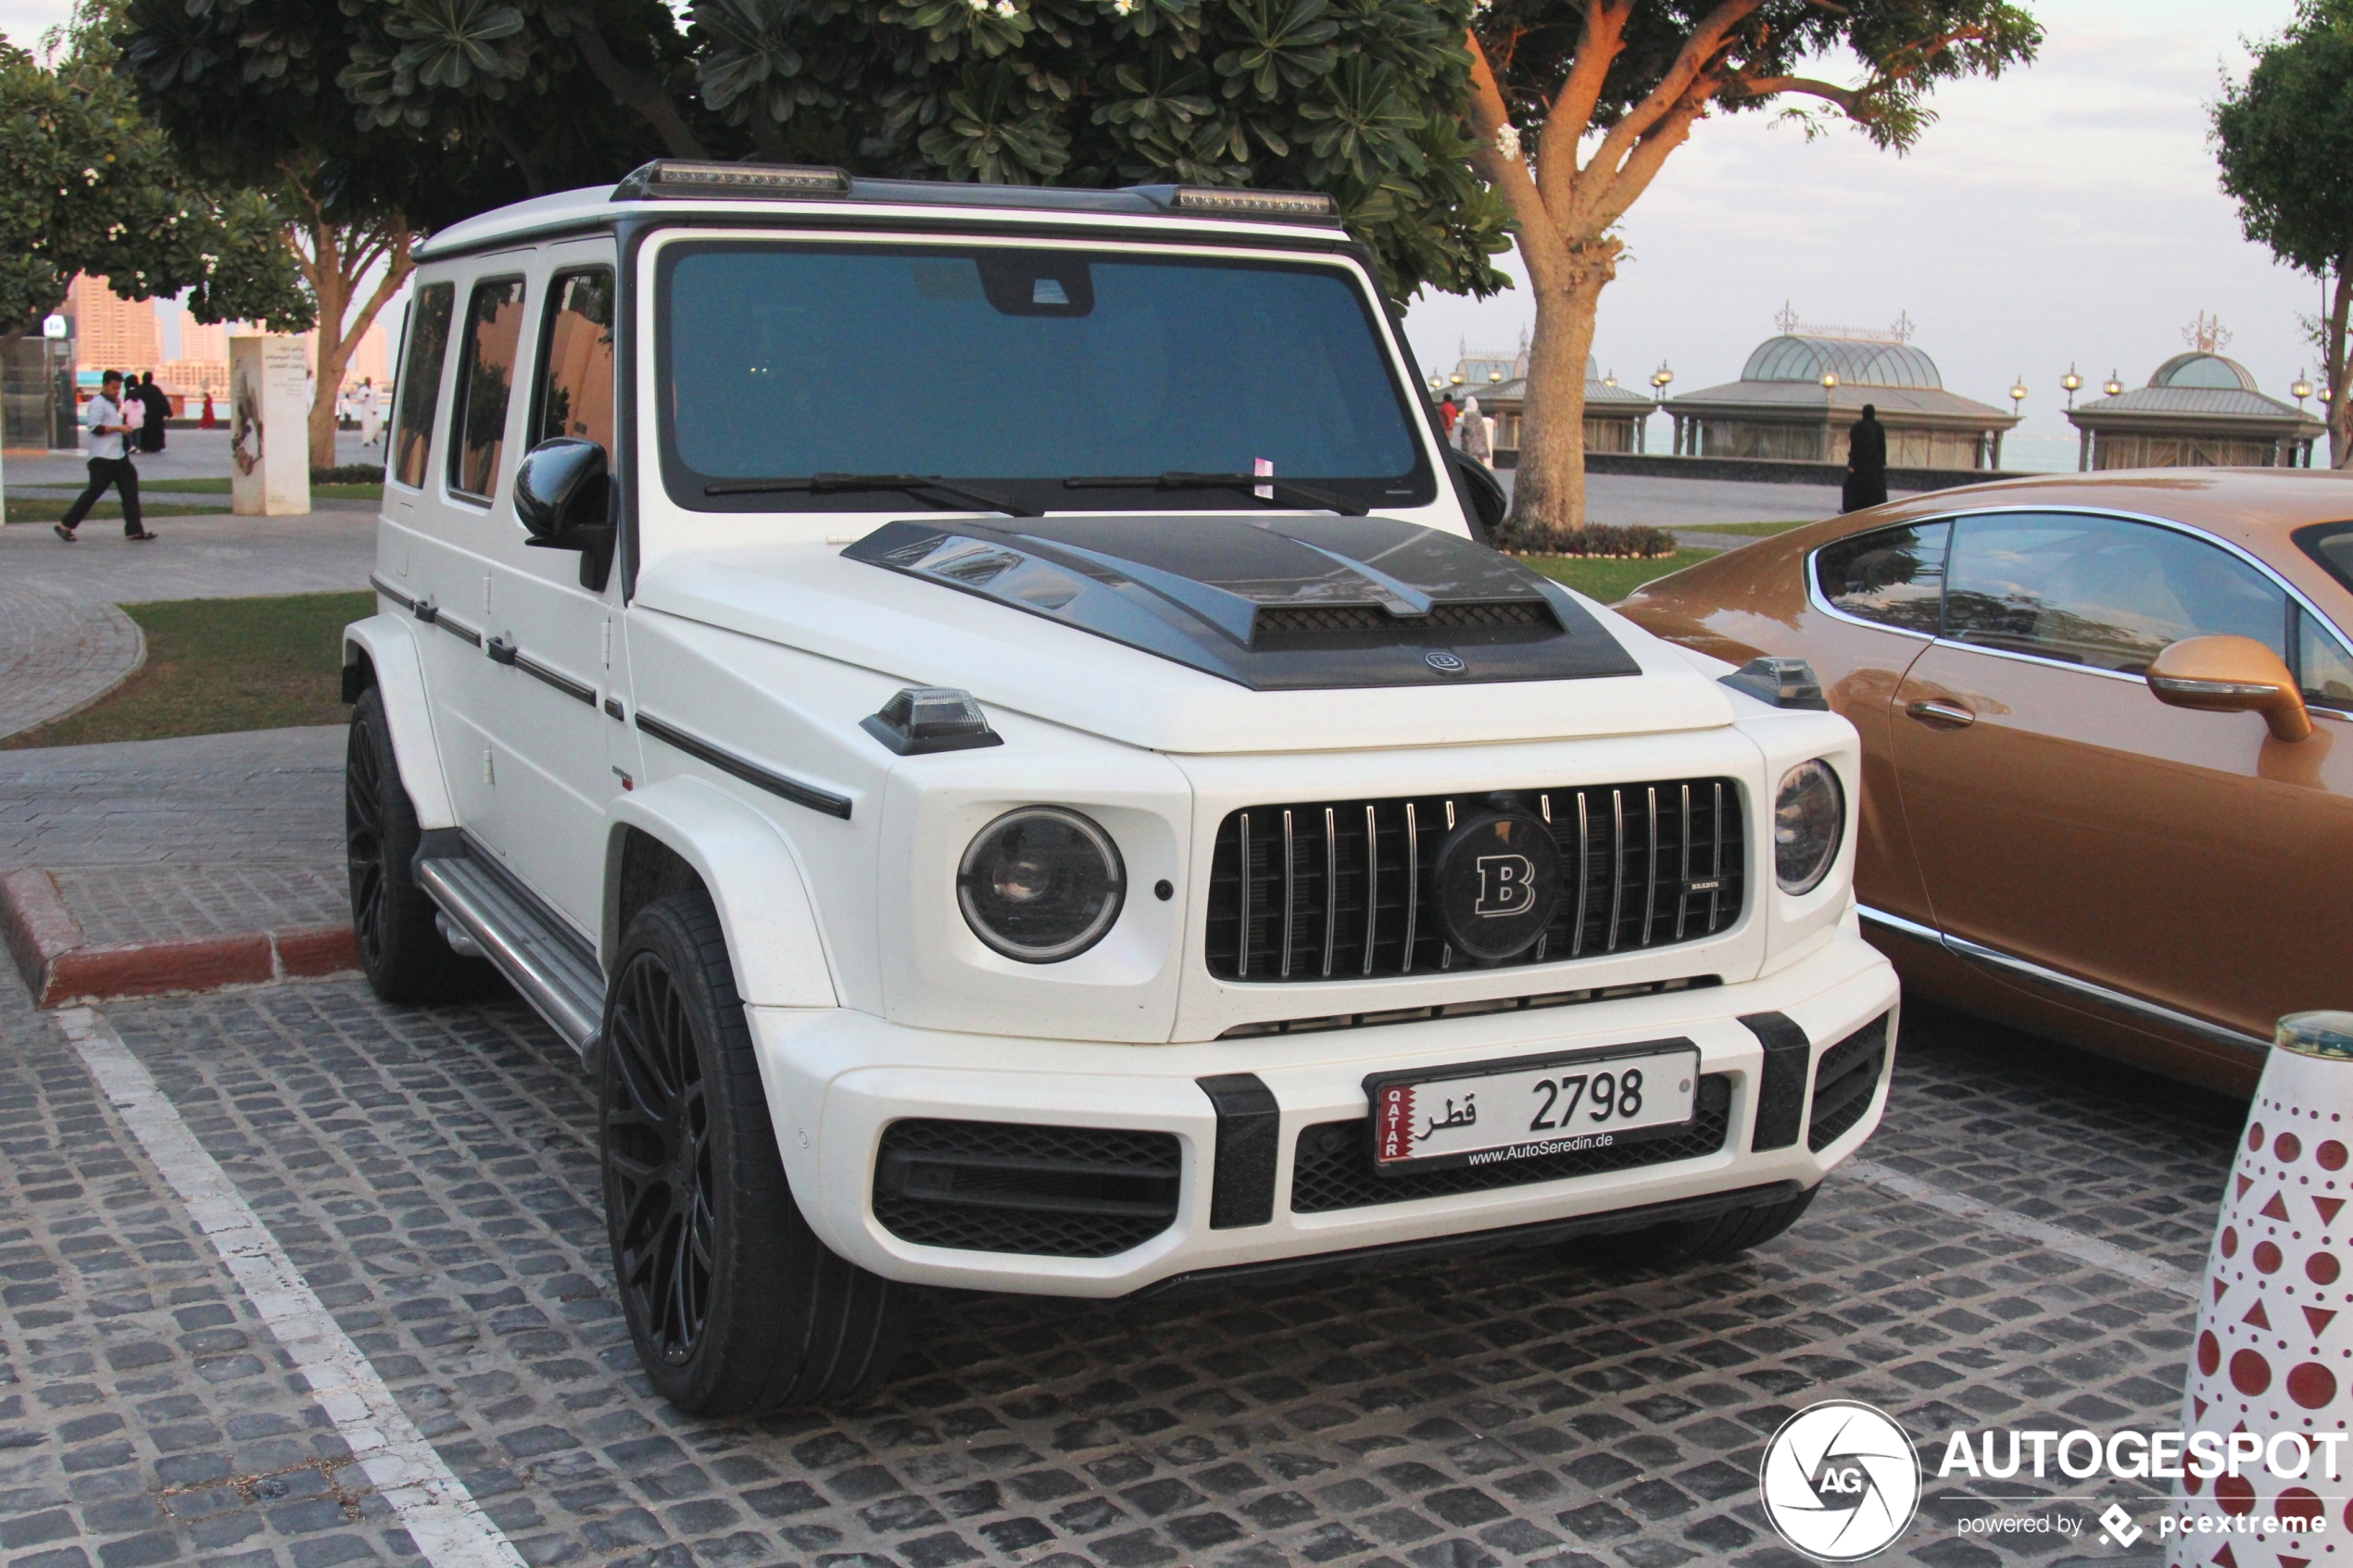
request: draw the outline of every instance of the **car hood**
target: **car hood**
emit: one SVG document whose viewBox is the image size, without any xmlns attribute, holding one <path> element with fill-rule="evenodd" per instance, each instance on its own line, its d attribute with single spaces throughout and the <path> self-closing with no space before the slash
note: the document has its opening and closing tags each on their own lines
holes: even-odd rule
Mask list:
<svg viewBox="0 0 2353 1568">
<path fill-rule="evenodd" d="M 847 558 L 1050 620 L 1259 691 L 1638 677 L 1641 670 L 1612 635 L 1565 590 L 1515 561 L 1462 537 L 1394 519 L 1308 516 L 1262 520 L 1213 515 L 1194 518 L 1064 517 L 992 523 L 890 522 L 843 551 Z"/>
<path fill-rule="evenodd" d="M 1731 703 L 1681 652 L 1471 542 L 1390 520 L 1292 518 L 1277 533 L 1239 519 L 920 520 L 889 523 L 848 547 L 782 542 L 667 553 L 637 581 L 633 608 L 692 621 L 856 666 L 906 684 L 962 687 L 988 704 L 1152 750 L 1209 754 L 1508 742 L 1711 728 L 1732 722 Z M 1495 625 L 1478 625 L 1469 612 L 1431 638 L 1422 606 L 1497 606 Z M 1221 558 L 1182 533 L 1249 547 Z M 1454 655 L 1459 672 L 1426 658 L 1435 651 Z"/>
</svg>

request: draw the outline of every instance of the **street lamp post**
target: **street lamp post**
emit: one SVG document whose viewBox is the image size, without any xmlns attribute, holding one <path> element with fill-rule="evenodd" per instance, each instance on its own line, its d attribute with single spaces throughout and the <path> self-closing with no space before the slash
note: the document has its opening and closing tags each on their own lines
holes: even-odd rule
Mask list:
<svg viewBox="0 0 2353 1568">
<path fill-rule="evenodd" d="M 2014 411 L 2022 412 L 2022 403 L 2029 394 L 2029 390 L 2024 383 L 2022 374 L 2015 379 L 2008 394 L 2013 400 Z"/>
<path fill-rule="evenodd" d="M 2071 410 L 2073 396 L 2084 383 L 2071 361 L 2069 371 L 2062 377 L 2060 383 L 2067 395 L 2067 407 Z"/>
<path fill-rule="evenodd" d="M 2314 389 L 2304 371 L 2300 369 L 2295 381 L 2290 387 L 2291 395 L 2296 399 L 2301 412 L 2303 402 L 2313 394 Z"/>
<path fill-rule="evenodd" d="M 2124 388 L 2115 370 L 2112 369 L 2110 376 L 2104 384 L 2103 391 L 2109 398 L 2120 395 Z"/>
<path fill-rule="evenodd" d="M 1654 390 L 1654 400 L 1663 406 L 1666 396 L 1666 387 L 1674 380 L 1674 373 L 1663 358 L 1659 365 L 1649 379 Z M 1684 433 L 1681 420 L 1671 415 L 1674 439 L 1674 456 L 1683 456 Z"/>
</svg>

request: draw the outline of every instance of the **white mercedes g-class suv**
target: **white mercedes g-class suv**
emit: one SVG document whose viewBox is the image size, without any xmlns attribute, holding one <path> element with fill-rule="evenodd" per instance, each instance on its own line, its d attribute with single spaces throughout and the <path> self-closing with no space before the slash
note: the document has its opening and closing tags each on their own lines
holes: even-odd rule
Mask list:
<svg viewBox="0 0 2353 1568">
<path fill-rule="evenodd" d="M 1859 745 L 1793 659 L 1732 669 L 1665 644 L 1481 543 L 1501 493 L 1443 442 L 1373 264 L 1317 196 L 1171 187 L 1059 192 L 851 179 L 834 169 L 669 163 L 462 222 L 423 245 L 404 333 L 371 616 L 346 633 L 350 887 L 367 977 L 391 1001 L 455 997 L 496 968 L 583 1056 L 598 1086 L 604 1197 L 619 1296 L 646 1372 L 682 1408 L 713 1413 L 843 1399 L 889 1370 L 908 1286 L 1106 1297 L 1606 1234 L 1637 1257 L 1724 1256 L 1778 1233 L 1878 1121 L 1893 1051 L 1897 981 L 1859 935 L 1850 886 Z"/>
</svg>

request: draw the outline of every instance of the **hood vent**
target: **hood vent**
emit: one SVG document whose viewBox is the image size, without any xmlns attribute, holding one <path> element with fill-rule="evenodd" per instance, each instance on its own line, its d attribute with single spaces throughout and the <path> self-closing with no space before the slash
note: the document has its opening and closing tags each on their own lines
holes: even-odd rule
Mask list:
<svg viewBox="0 0 2353 1568">
<path fill-rule="evenodd" d="M 1540 681 L 1639 675 L 1639 665 L 1570 594 L 1530 570 L 1470 540 L 1390 518 L 1294 517 L 1054 517 L 1000 525 L 976 521 L 890 522 L 846 549 L 845 557 L 1041 617 L 1258 690 L 1330 689 L 1474 682 Z"/>
</svg>

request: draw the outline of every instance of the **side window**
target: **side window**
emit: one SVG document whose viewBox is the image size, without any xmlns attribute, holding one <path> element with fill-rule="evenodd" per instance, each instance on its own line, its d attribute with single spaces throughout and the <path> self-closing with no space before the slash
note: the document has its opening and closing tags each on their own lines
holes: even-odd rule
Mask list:
<svg viewBox="0 0 2353 1568">
<path fill-rule="evenodd" d="M 1949 525 L 1942 521 L 1865 533 L 1824 546 L 1815 556 L 1817 581 L 1823 598 L 1845 613 L 1869 621 L 1932 636 L 1939 633 Z"/>
<path fill-rule="evenodd" d="M 2318 524 L 2298 529 L 2291 535 L 2301 549 L 2348 590 L 2353 590 L 2353 522 Z"/>
<path fill-rule="evenodd" d="M 542 341 L 541 368 L 530 438 L 532 445 L 554 437 L 570 436 L 597 442 L 612 457 L 614 385 L 613 275 L 609 270 L 598 269 L 557 274 L 550 288 Z"/>
<path fill-rule="evenodd" d="M 454 491 L 486 501 L 495 492 L 522 324 L 524 283 L 521 278 L 480 282 L 472 291 L 464 325 L 464 341 L 451 420 L 450 487 Z"/>
<path fill-rule="evenodd" d="M 2021 652 L 2098 669 L 2140 673 L 2159 650 L 2175 640 L 2209 633 L 2253 637 L 2284 658 L 2285 593 L 2256 570 L 2219 548 L 2171 530 L 2121 519 L 2061 513 L 1975 515 L 1958 522 L 1948 571 L 1944 635 L 1965 645 Z"/>
<path fill-rule="evenodd" d="M 2353 709 L 2353 659 L 2331 630 L 2300 608 L 2297 613 L 2298 644 L 2296 667 L 2299 672 L 2302 691 L 2308 703 L 2341 709 Z"/>
<path fill-rule="evenodd" d="M 418 288 L 411 309 L 407 354 L 399 380 L 392 479 L 409 488 L 422 488 L 426 480 L 431 440 L 454 302 L 454 284 L 435 282 Z"/>
</svg>

